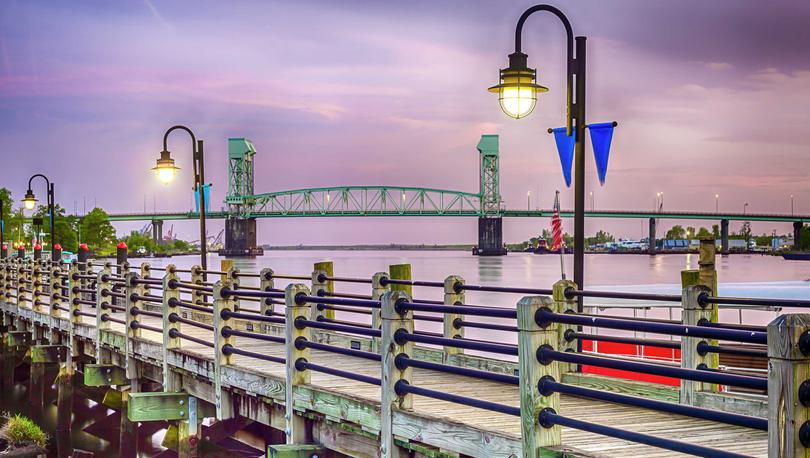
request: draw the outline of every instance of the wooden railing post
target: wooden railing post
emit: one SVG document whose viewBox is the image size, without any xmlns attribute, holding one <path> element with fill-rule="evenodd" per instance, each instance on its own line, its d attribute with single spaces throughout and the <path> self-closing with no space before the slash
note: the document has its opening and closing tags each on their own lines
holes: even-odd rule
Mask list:
<svg viewBox="0 0 810 458">
<path fill-rule="evenodd" d="M 226 335 L 231 328 L 229 324 L 230 318 L 228 314 L 236 310 L 236 298 L 232 295 L 222 296 L 222 290 L 233 290 L 233 282 L 220 280 L 214 284 L 213 309 L 214 349 L 214 374 L 216 419 L 221 420 L 232 418 L 233 414 L 231 399 L 227 391 L 223 389 L 223 367 L 233 364 L 233 358 L 230 350 L 235 342 L 234 336 Z"/>
<path fill-rule="evenodd" d="M 767 326 L 767 341 L 769 362 L 768 381 L 768 457 L 773 458 L 810 456 L 810 314 L 789 314 L 779 316 Z"/>
<path fill-rule="evenodd" d="M 193 265 L 190 270 L 191 270 L 191 275 L 190 284 L 200 284 L 203 280 L 202 267 L 198 265 Z M 200 291 L 192 290 L 191 293 L 191 303 L 197 305 L 202 305 L 203 297 L 200 293 Z M 172 270 L 167 267 L 166 274 L 167 274 Z M 175 279 L 177 278 L 175 274 Z"/>
<path fill-rule="evenodd" d="M 79 356 L 79 343 L 75 336 L 76 328 L 82 321 L 81 316 L 77 314 L 82 310 L 82 305 L 77 302 L 81 297 L 80 293 L 76 292 L 74 289 L 80 287 L 81 283 L 78 277 L 81 273 L 77 263 L 73 263 L 70 268 L 68 279 L 69 315 L 69 319 L 70 323 L 68 335 L 69 343 L 68 360 L 72 363 L 73 356 Z"/>
<path fill-rule="evenodd" d="M 332 261 L 318 262 L 314 264 L 314 268 L 312 274 L 312 282 L 311 295 L 318 296 L 323 292 L 330 293 L 334 292 L 334 282 L 330 280 L 321 281 L 321 277 L 329 277 L 333 276 L 334 269 Z M 335 319 L 335 314 L 333 310 L 322 310 L 322 304 L 315 304 L 311 311 L 312 315 L 311 319 L 316 320 L 322 316 L 331 319 Z"/>
<path fill-rule="evenodd" d="M 523 458 L 536 458 L 541 456 L 542 448 L 561 445 L 561 429 L 557 424 L 547 428 L 539 424 L 539 417 L 542 410 L 548 408 L 558 412 L 560 404 L 559 392 L 545 396 L 539 392 L 538 384 L 542 377 L 550 377 L 558 381 L 560 380 L 560 370 L 558 361 L 551 361 L 544 364 L 537 360 L 538 349 L 542 346 L 548 346 L 555 350 L 559 350 L 559 324 L 549 322 L 545 328 L 536 322 L 536 314 L 542 307 L 558 313 L 557 305 L 550 296 L 528 296 L 522 298 L 517 305 L 519 368 L 520 402 Z"/>
<path fill-rule="evenodd" d="M 371 299 L 377 301 L 381 301 L 385 292 L 390 291 L 390 286 L 382 283 L 389 278 L 388 272 L 376 272 L 372 278 L 372 286 Z M 372 329 L 381 329 L 382 324 L 381 317 L 381 310 L 376 308 L 371 308 L 371 323 Z M 372 337 L 371 344 L 371 352 L 380 353 L 380 338 Z"/>
<path fill-rule="evenodd" d="M 276 288 L 273 276 L 274 271 L 269 268 L 263 268 L 260 273 L 260 289 L 263 291 L 270 291 Z M 275 305 L 273 299 L 269 298 L 262 298 L 260 305 L 260 311 L 263 316 L 269 316 L 275 313 Z M 271 327 L 269 323 L 263 323 L 261 326 L 262 331 L 266 333 L 270 332 Z"/>
<path fill-rule="evenodd" d="M 133 322 L 140 321 L 134 311 L 141 308 L 141 302 L 134 296 L 146 294 L 147 290 L 144 285 L 136 284 L 136 282 L 141 276 L 131 271 L 126 277 L 125 328 L 125 333 L 126 339 L 125 348 L 126 366 L 125 364 L 126 376 L 131 382 L 131 388 L 134 393 L 139 391 L 139 384 L 137 381 L 140 376 L 138 369 L 138 361 L 132 357 L 132 346 L 134 338 L 140 338 L 142 333 L 140 328 L 136 325 L 133 328 Z"/>
<path fill-rule="evenodd" d="M 717 323 L 717 304 L 712 304 L 701 305 L 699 301 L 700 294 L 711 295 L 711 290 L 707 286 L 699 285 L 685 287 L 682 293 L 682 321 L 684 325 L 696 326 L 703 321 Z M 681 340 L 681 367 L 688 369 L 696 369 L 700 364 L 715 370 L 719 367 L 719 357 L 718 353 L 708 352 L 700 353 L 697 348 L 699 343 L 705 342 L 711 345 L 716 345 L 716 341 L 684 336 Z M 682 379 L 680 383 L 680 404 L 695 405 L 696 401 L 695 396 L 698 391 L 718 391 L 718 385 Z"/>
<path fill-rule="evenodd" d="M 410 358 L 413 353 L 413 342 L 398 342 L 395 336 L 396 331 L 403 330 L 410 334 L 414 332 L 413 312 L 409 310 L 397 311 L 396 303 L 410 302 L 411 298 L 408 294 L 400 291 L 388 291 L 383 295 L 381 307 L 382 331 L 381 418 L 380 441 L 380 454 L 382 458 L 396 458 L 407 455 L 394 443 L 393 422 L 393 415 L 395 410 L 411 410 L 413 406 L 413 396 L 409 393 L 397 395 L 396 388 L 399 383 L 410 384 L 413 370 L 409 367 L 402 369 L 396 365 L 396 358 L 401 355 Z"/>
<path fill-rule="evenodd" d="M 312 315 L 310 303 L 298 303 L 296 297 L 300 294 L 310 295 L 310 290 L 304 284 L 289 284 L 285 290 L 285 298 L 286 310 L 285 323 L 286 327 L 285 340 L 286 353 L 285 428 L 286 444 L 301 444 L 306 443 L 306 425 L 303 417 L 296 415 L 294 407 L 294 391 L 296 386 L 310 384 L 310 371 L 304 370 L 299 370 L 296 363 L 300 360 L 309 361 L 310 357 L 310 348 L 298 348 L 296 341 L 299 337 L 311 341 L 311 328 L 296 326 L 296 320 L 300 319 L 309 320 Z"/>
<path fill-rule="evenodd" d="M 96 326 L 97 330 L 96 347 L 96 358 L 98 364 L 110 362 L 108 358 L 102 357 L 102 332 L 107 331 L 111 328 L 111 324 L 107 319 L 109 315 L 109 307 L 112 297 L 108 295 L 112 289 L 112 285 L 109 280 L 109 276 L 111 273 L 109 266 L 105 266 L 97 275 L 96 288 Z"/>
<path fill-rule="evenodd" d="M 167 269 L 163 279 L 162 326 L 163 331 L 162 335 L 163 349 L 163 390 L 167 392 L 174 392 L 179 391 L 179 383 L 169 364 L 169 360 L 168 355 L 170 350 L 181 348 L 181 338 L 173 334 L 180 331 L 180 322 L 171 319 L 178 316 L 179 307 L 173 302 L 180 299 L 180 293 L 178 289 L 169 286 L 172 281 L 177 281 L 177 275 L 171 269 Z"/>
<path fill-rule="evenodd" d="M 50 308 L 49 312 L 52 320 L 51 326 L 54 326 L 62 316 L 61 311 L 58 307 L 64 307 L 64 302 L 61 298 L 63 290 L 61 288 L 63 284 L 62 269 L 58 264 L 54 264 L 51 269 L 49 281 L 50 299 Z"/>
<path fill-rule="evenodd" d="M 570 288 L 577 289 L 577 284 L 570 280 L 560 280 L 553 284 L 553 298 L 555 305 L 555 309 L 562 313 L 576 313 L 578 302 L 576 298 L 568 299 L 565 295 L 565 291 Z M 558 324 L 559 342 L 559 347 L 560 351 L 577 351 L 579 347 L 578 340 L 570 336 L 570 333 L 578 331 L 578 327 L 571 325 L 564 325 Z M 561 374 L 576 371 L 576 365 L 565 363 L 559 363 L 559 369 Z"/>
<path fill-rule="evenodd" d="M 31 304 L 34 311 L 42 313 L 43 311 L 42 305 L 43 289 L 43 283 L 42 266 L 40 260 L 34 260 L 31 264 L 31 283 L 30 285 L 32 293 L 32 300 Z"/>
<path fill-rule="evenodd" d="M 27 299 L 30 294 L 24 290 L 29 289 L 32 285 L 31 278 L 32 260 L 24 260 L 20 267 L 20 276 L 18 281 L 19 285 L 18 292 L 18 297 L 20 306 L 31 309 L 33 303 L 23 299 Z M 28 302 L 28 307 L 23 305 Z"/>
<path fill-rule="evenodd" d="M 444 292 L 443 303 L 446 305 L 463 305 L 465 301 L 465 295 L 464 290 L 456 291 L 456 284 L 464 285 L 465 281 L 461 276 L 451 275 L 444 280 Z M 443 317 L 443 338 L 458 339 L 464 338 L 463 316 L 455 313 L 445 313 Z M 455 347 L 445 346 L 443 350 L 443 357 L 445 364 L 452 355 L 463 354 L 463 349 Z"/>
</svg>

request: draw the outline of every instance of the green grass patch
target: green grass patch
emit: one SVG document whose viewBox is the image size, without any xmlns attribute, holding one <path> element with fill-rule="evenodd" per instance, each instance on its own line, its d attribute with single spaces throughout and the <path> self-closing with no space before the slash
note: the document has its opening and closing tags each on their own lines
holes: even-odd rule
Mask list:
<svg viewBox="0 0 810 458">
<path fill-rule="evenodd" d="M 5 422 L 0 429 L 0 437 L 6 439 L 12 447 L 21 447 L 30 445 L 34 445 L 40 448 L 46 448 L 49 438 L 47 434 L 35 423 L 30 419 L 22 415 L 16 414 L 14 415 L 5 415 Z"/>
</svg>

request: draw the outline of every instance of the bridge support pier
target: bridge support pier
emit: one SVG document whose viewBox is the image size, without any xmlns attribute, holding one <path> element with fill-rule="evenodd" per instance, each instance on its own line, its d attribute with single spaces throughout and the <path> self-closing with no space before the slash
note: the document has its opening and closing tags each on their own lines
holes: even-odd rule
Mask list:
<svg viewBox="0 0 810 458">
<path fill-rule="evenodd" d="M 224 248 L 218 251 L 220 256 L 260 256 L 264 254 L 263 249 L 257 245 L 256 238 L 256 218 L 227 218 L 225 222 L 225 244 Z"/>
<path fill-rule="evenodd" d="M 474 253 L 475 255 L 484 256 L 499 256 L 506 255 L 507 251 L 503 245 L 502 226 L 502 218 L 498 217 L 491 218 L 483 217 L 478 218 L 478 246 Z"/>
<path fill-rule="evenodd" d="M 721 242 L 721 254 L 729 254 L 729 220 L 723 219 L 725 220 L 721 220 L 720 230 Z"/>
<path fill-rule="evenodd" d="M 648 251 L 649 255 L 656 255 L 656 218 L 650 218 L 649 222 Z"/>
<path fill-rule="evenodd" d="M 804 222 L 798 221 L 793 223 L 794 233 L 794 249 L 797 250 L 801 249 L 802 243 L 801 237 L 802 233 L 803 223 Z"/>
<path fill-rule="evenodd" d="M 156 244 L 161 245 L 163 244 L 163 220 L 152 220 L 152 232 L 153 240 Z"/>
</svg>

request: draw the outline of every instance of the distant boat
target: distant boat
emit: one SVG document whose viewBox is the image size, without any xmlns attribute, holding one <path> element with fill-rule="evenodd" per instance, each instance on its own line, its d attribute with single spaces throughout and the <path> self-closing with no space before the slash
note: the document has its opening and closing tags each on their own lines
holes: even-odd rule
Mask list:
<svg viewBox="0 0 810 458">
<path fill-rule="evenodd" d="M 791 260 L 810 261 L 810 252 L 788 252 L 781 254 L 785 260 Z"/>
</svg>

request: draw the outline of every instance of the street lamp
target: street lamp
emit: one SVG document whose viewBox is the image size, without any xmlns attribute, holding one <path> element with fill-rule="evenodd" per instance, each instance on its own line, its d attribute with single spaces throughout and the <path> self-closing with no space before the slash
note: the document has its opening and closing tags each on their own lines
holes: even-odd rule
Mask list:
<svg viewBox="0 0 810 458">
<path fill-rule="evenodd" d="M 793 216 L 794 212 L 794 195 L 792 194 L 790 195 L 791 207 L 791 216 Z"/>
<path fill-rule="evenodd" d="M 530 211 L 531 209 L 531 191 L 527 191 L 527 211 Z"/>
<path fill-rule="evenodd" d="M 746 202 L 744 205 L 743 211 L 743 215 L 747 214 L 746 213 L 747 206 L 750 204 Z"/>
<path fill-rule="evenodd" d="M 45 180 L 47 189 L 47 203 L 49 215 L 49 227 L 51 239 L 50 243 L 51 253 L 51 261 L 54 262 L 55 250 L 54 246 L 56 245 L 54 226 L 55 211 L 54 206 L 54 186 L 46 176 L 42 174 L 34 174 L 29 178 L 27 191 L 22 201 L 25 209 L 30 211 L 34 209 L 38 201 L 32 191 L 32 183 L 33 179 L 38 177 Z"/>
<path fill-rule="evenodd" d="M 182 130 L 186 132 L 190 135 L 192 143 L 194 178 L 194 189 L 198 190 L 199 194 L 199 209 L 201 264 L 203 271 L 207 270 L 207 252 L 205 196 L 204 187 L 204 165 L 203 140 L 197 140 L 194 134 L 188 127 L 180 125 L 176 125 L 167 130 L 164 135 L 163 142 L 163 149 L 160 153 L 160 157 L 157 160 L 157 164 L 152 170 L 156 172 L 158 178 L 162 183 L 167 184 L 174 179 L 179 168 L 175 166 L 175 163 L 168 150 L 167 143 L 169 134 L 175 130 Z"/>
<path fill-rule="evenodd" d="M 589 193 L 591 204 L 591 211 L 593 212 L 595 208 L 594 199 L 594 193 L 595 192 L 591 191 Z"/>
<path fill-rule="evenodd" d="M 567 70 L 566 119 L 566 134 L 575 136 L 575 176 L 574 233 L 574 281 L 580 289 L 584 287 L 584 256 L 585 162 L 584 143 L 586 122 L 585 117 L 585 101 L 586 37 L 580 36 L 575 38 L 569 20 L 560 10 L 550 5 L 540 4 L 527 9 L 519 18 L 515 32 L 515 52 L 508 55 L 509 67 L 500 70 L 499 84 L 490 87 L 488 91 L 498 93 L 501 109 L 508 115 L 514 118 L 521 118 L 530 114 L 535 107 L 537 93 L 549 91 L 546 87 L 536 84 L 536 70 L 527 66 L 527 55 L 521 52 L 522 31 L 524 23 L 533 13 L 543 11 L 551 13 L 561 21 L 567 36 L 567 55 L 566 66 Z M 580 309 L 583 303 L 580 298 Z M 576 60 L 574 56 L 576 44 Z"/>
<path fill-rule="evenodd" d="M 719 213 L 719 194 L 715 194 L 716 208 L 716 213 Z"/>
</svg>

